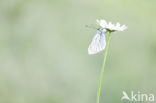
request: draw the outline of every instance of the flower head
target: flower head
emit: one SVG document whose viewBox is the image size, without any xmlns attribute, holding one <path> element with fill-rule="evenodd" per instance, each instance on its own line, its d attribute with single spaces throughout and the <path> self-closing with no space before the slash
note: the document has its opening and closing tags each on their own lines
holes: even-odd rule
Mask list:
<svg viewBox="0 0 156 103">
<path fill-rule="evenodd" d="M 116 25 L 111 23 L 112 22 L 108 22 L 108 23 L 104 20 L 97 20 L 97 22 L 100 26 L 108 31 L 112 32 L 117 31 L 122 31 L 128 28 L 124 25 L 121 26 L 120 23 L 117 22 Z"/>
</svg>

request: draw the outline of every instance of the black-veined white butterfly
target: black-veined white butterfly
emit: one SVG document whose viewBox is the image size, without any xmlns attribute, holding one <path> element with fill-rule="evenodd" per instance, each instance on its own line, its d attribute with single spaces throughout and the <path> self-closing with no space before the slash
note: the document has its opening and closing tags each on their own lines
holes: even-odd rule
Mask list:
<svg viewBox="0 0 156 103">
<path fill-rule="evenodd" d="M 98 28 L 96 33 L 92 39 L 92 40 L 88 48 L 88 54 L 95 54 L 105 49 L 106 43 L 106 37 L 105 36 L 106 30 L 101 28 Z"/>
</svg>

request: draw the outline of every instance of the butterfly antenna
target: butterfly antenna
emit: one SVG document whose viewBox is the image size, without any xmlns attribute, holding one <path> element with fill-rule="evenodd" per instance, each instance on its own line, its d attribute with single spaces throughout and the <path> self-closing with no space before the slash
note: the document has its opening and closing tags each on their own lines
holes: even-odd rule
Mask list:
<svg viewBox="0 0 156 103">
<path fill-rule="evenodd" d="M 89 25 L 85 25 L 85 27 L 93 29 L 98 29 L 96 27 L 90 26 Z"/>
</svg>

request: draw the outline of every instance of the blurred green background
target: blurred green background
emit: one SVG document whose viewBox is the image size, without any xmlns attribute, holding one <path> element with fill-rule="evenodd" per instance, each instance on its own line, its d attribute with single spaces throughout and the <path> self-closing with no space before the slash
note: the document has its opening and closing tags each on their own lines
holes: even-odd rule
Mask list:
<svg viewBox="0 0 156 103">
<path fill-rule="evenodd" d="M 86 28 L 85 25 L 96 25 L 96 19 L 105 19 L 114 23 L 119 22 L 128 26 L 128 29 L 123 32 L 114 33 L 111 39 L 107 61 L 103 80 L 102 89 L 100 100 L 100 103 L 126 103 L 129 101 L 121 101 L 122 92 L 124 89 L 128 94 L 132 90 L 136 92 L 139 91 L 142 93 L 152 93 L 156 95 L 156 33 L 155 29 L 156 19 L 156 0 L 0 0 L 0 103 L 96 103 L 96 95 L 98 84 L 98 80 L 103 59 L 103 52 L 96 55 L 88 55 L 87 51 L 90 41 L 96 31 L 97 30 Z"/>
</svg>

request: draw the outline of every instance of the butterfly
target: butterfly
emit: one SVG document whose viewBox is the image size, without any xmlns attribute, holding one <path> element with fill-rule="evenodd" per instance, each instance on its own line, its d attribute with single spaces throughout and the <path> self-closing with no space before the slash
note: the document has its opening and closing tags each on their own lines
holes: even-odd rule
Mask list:
<svg viewBox="0 0 156 103">
<path fill-rule="evenodd" d="M 98 28 L 96 33 L 92 39 L 92 40 L 88 48 L 88 54 L 95 54 L 105 49 L 106 43 L 106 37 L 105 36 L 106 30 L 101 28 Z"/>
</svg>

